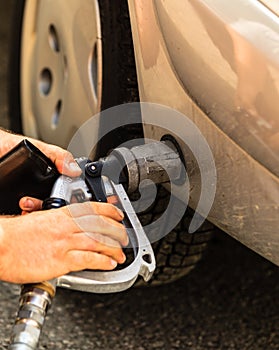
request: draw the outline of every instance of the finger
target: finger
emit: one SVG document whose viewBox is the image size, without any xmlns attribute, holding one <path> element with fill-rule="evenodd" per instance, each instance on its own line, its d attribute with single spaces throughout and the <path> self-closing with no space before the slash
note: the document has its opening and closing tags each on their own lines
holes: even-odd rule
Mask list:
<svg viewBox="0 0 279 350">
<path fill-rule="evenodd" d="M 66 207 L 65 208 L 64 210 L 67 211 L 68 215 L 72 216 L 73 217 L 79 217 L 87 215 L 101 215 L 109 217 L 115 220 L 119 221 L 123 220 L 124 216 L 122 211 L 115 206 L 111 204 L 107 203 L 91 202 L 87 202 L 83 203 L 76 203 Z"/>
<path fill-rule="evenodd" d="M 19 202 L 19 205 L 21 209 L 25 212 L 37 211 L 42 209 L 42 201 L 38 199 L 30 197 L 22 197 Z"/>
<path fill-rule="evenodd" d="M 74 159 L 71 153 L 59 147 L 53 146 L 53 149 L 50 145 L 47 156 L 53 161 L 56 166 L 57 170 L 62 174 L 73 177 L 78 176 L 82 173 L 80 168 Z"/>
<path fill-rule="evenodd" d="M 96 233 L 89 232 L 91 233 L 85 232 L 87 233 L 83 233 L 77 234 L 72 236 L 71 245 L 71 250 L 77 250 L 92 251 L 106 255 L 110 257 L 119 263 L 125 263 L 126 258 L 119 243 L 109 237 Z"/>
<path fill-rule="evenodd" d="M 72 153 L 67 152 L 66 153 L 62 153 L 60 158 L 56 158 L 55 163 L 56 166 L 58 170 L 59 171 L 63 174 L 73 177 L 75 177 L 81 175 L 81 169 L 71 154 Z"/>
<path fill-rule="evenodd" d="M 77 227 L 76 233 L 83 232 L 97 232 L 110 237 L 115 240 L 121 243 L 121 245 L 126 246 L 128 243 L 128 237 L 124 225 L 110 218 L 100 215 L 91 215 L 87 216 L 83 216 L 75 219 L 74 221 Z"/>
<path fill-rule="evenodd" d="M 78 176 L 81 174 L 81 170 L 77 163 L 76 163 L 72 154 L 62 148 L 55 145 L 47 144 L 43 142 L 31 139 L 31 143 L 32 142 L 48 157 L 49 157 L 56 166 L 57 170 L 62 174 L 64 174 L 73 177 Z"/>
<path fill-rule="evenodd" d="M 117 262 L 109 257 L 105 255 L 93 252 L 85 251 L 69 251 L 67 255 L 68 267 L 69 271 L 78 271 L 86 269 L 99 270 L 112 270 L 117 266 Z"/>
</svg>

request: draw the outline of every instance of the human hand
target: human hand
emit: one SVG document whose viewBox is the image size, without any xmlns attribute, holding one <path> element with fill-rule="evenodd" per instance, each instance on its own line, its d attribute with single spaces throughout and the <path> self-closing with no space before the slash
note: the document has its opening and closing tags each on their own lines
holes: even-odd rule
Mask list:
<svg viewBox="0 0 279 350">
<path fill-rule="evenodd" d="M 62 174 L 73 177 L 81 175 L 81 170 L 75 161 L 73 155 L 69 152 L 62 148 L 58 146 L 50 144 L 37 140 L 30 138 L 26 138 L 43 152 L 47 157 L 51 159 L 56 166 L 58 171 Z M 21 135 L 17 135 L 0 129 L 0 157 L 6 153 L 22 141 L 25 137 Z"/>
<path fill-rule="evenodd" d="M 30 143 L 31 142 L 43 152 L 55 165 L 57 169 L 60 173 L 71 177 L 75 177 L 80 175 L 81 174 L 81 170 L 80 168 L 74 159 L 73 155 L 68 151 L 58 146 L 50 144 L 44 143 L 44 142 L 32 139 L 29 139 Z"/>
<path fill-rule="evenodd" d="M 23 216 L 0 219 L 0 280 L 16 283 L 32 283 L 55 278 L 73 271 L 88 269 L 113 270 L 117 264 L 125 262 L 125 256 L 121 247 L 128 245 L 128 237 L 125 228 L 120 222 L 123 218 L 123 214 L 114 206 L 107 203 L 88 202 L 75 204 L 62 208 L 44 211 L 37 211 Z"/>
</svg>

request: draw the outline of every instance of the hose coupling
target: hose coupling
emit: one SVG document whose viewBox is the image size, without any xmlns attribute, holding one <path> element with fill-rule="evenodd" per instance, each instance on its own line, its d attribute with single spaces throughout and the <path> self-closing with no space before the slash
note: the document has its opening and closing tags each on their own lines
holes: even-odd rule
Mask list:
<svg viewBox="0 0 279 350">
<path fill-rule="evenodd" d="M 37 349 L 39 339 L 44 322 L 47 311 L 50 306 L 55 293 L 55 283 L 51 282 L 44 282 L 37 284 L 31 284 L 23 285 L 22 288 L 19 303 L 19 309 L 15 323 L 13 327 L 9 349 L 12 350 L 28 350 Z"/>
</svg>

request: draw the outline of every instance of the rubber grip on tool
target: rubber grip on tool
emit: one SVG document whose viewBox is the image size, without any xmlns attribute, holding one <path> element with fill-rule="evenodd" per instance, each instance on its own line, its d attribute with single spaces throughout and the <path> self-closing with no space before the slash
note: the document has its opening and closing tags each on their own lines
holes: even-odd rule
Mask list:
<svg viewBox="0 0 279 350">
<path fill-rule="evenodd" d="M 67 205 L 67 203 L 64 199 L 58 198 L 49 198 L 45 200 L 44 201 L 42 207 L 43 210 L 56 209 Z"/>
</svg>

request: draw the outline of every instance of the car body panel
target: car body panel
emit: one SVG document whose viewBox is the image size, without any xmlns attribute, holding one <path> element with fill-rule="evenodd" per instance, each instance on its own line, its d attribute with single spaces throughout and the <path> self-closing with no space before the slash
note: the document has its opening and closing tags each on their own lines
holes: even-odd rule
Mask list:
<svg viewBox="0 0 279 350">
<path fill-rule="evenodd" d="M 259 1 L 263 3 L 263 4 L 277 15 L 279 16 L 279 2 L 276 0 L 261 0 Z"/>
<path fill-rule="evenodd" d="M 221 36 L 219 41 L 225 45 L 225 55 L 213 40 L 204 26 L 201 33 L 196 30 L 208 20 L 208 24 L 218 20 L 217 33 L 222 25 L 217 9 L 228 6 L 228 1 L 208 1 L 164 0 L 160 1 L 140 0 L 129 0 L 129 4 L 141 101 L 157 103 L 174 108 L 190 118 L 198 127 L 206 139 L 212 151 L 215 160 L 217 172 L 217 187 L 215 199 L 208 219 L 223 230 L 260 254 L 279 265 L 279 237 L 278 232 L 279 192 L 277 144 L 278 120 L 277 106 L 274 102 L 277 97 L 278 50 L 274 49 L 275 60 L 271 54 L 269 65 L 272 60 L 273 83 L 271 101 L 275 111 L 268 120 L 261 116 L 252 114 L 258 111 L 258 105 L 252 104 L 236 105 L 240 76 L 234 68 L 233 44 L 228 52 L 226 40 Z M 190 206 L 195 207 L 199 199 L 200 189 L 198 169 L 192 169 L 186 148 L 183 149 L 188 166 L 191 185 Z M 147 125 L 145 129 L 145 135 L 150 138 L 160 139 L 164 131 Z M 232 2 L 236 5 L 246 6 L 247 12 L 258 9 L 262 5 L 255 1 L 240 1 Z M 270 18 L 275 21 L 275 32 L 279 34 L 277 19 L 264 8 Z M 187 20 L 191 31 L 185 34 Z M 204 18 L 201 20 L 201 11 L 205 11 Z M 211 11 L 216 4 L 214 16 Z M 264 98 L 265 107 L 269 104 Z"/>
<path fill-rule="evenodd" d="M 279 20 L 272 12 L 264 11 L 265 7 L 255 0 L 226 2 L 219 0 L 185 1 L 173 0 L 175 1 L 155 1 L 155 10 L 171 61 L 179 78 L 192 97 L 213 121 L 232 139 L 252 156 L 273 172 L 279 176 L 279 104 L 273 102 L 279 99 Z"/>
</svg>

